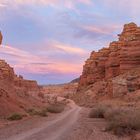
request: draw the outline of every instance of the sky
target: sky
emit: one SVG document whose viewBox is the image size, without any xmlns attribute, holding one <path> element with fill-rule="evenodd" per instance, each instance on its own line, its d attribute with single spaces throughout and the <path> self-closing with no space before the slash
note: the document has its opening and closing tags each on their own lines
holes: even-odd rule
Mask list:
<svg viewBox="0 0 140 140">
<path fill-rule="evenodd" d="M 123 25 L 130 22 L 134 22 L 138 25 L 140 25 L 140 0 L 0 0 L 0 29 L 3 35 L 3 42 L 0 48 L 0 59 L 4 59 L 13 67 L 16 73 L 24 76 L 24 78 L 37 80 L 39 84 L 56 84 L 68 82 L 80 76 L 86 59 L 89 57 L 91 51 L 97 51 L 103 47 L 108 47 L 109 43 L 114 40 L 117 40 L 117 35 L 122 31 Z"/>
</svg>

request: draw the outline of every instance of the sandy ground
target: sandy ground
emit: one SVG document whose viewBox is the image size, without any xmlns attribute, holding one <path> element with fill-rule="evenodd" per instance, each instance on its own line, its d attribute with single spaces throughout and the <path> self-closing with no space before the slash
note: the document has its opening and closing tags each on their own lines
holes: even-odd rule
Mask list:
<svg viewBox="0 0 140 140">
<path fill-rule="evenodd" d="M 70 132 L 69 135 L 65 136 L 62 136 L 64 137 L 60 140 L 130 140 L 130 137 L 118 137 L 108 132 L 106 132 L 104 131 L 107 124 L 105 120 L 103 119 L 97 119 L 89 118 L 88 115 L 89 109 L 87 108 L 82 108 L 82 111 L 81 109 L 78 121 Z"/>
<path fill-rule="evenodd" d="M 106 122 L 102 119 L 92 119 L 87 117 L 89 109 L 79 107 L 73 103 L 70 104 L 70 109 L 69 109 L 58 115 L 54 115 L 50 117 L 45 118 L 35 117 L 31 119 L 31 118 L 12 124 L 8 125 L 4 127 L 0 128 L 0 140 L 129 140 L 129 138 L 125 138 L 117 137 L 109 133 L 103 131 L 106 125 Z"/>
</svg>

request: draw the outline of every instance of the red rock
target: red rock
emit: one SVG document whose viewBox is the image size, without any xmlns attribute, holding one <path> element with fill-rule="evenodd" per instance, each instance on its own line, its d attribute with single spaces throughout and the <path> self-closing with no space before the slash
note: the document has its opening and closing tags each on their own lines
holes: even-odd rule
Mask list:
<svg viewBox="0 0 140 140">
<path fill-rule="evenodd" d="M 43 100 L 42 97 L 38 96 L 41 94 L 41 90 L 36 81 L 26 80 L 21 76 L 18 77 L 14 72 L 13 68 L 10 67 L 4 60 L 0 60 L 0 116 L 6 116 L 14 112 L 18 112 L 25 113 L 25 109 L 37 107 L 41 107 L 43 106 L 42 101 Z"/>
<path fill-rule="evenodd" d="M 1 46 L 2 42 L 3 37 L 1 31 L 0 33 L 0 44 Z"/>
<path fill-rule="evenodd" d="M 83 72 L 80 78 L 78 90 L 84 89 L 86 87 L 93 84 L 98 81 L 105 80 L 109 80 L 107 79 L 113 78 L 134 68 L 136 68 L 140 67 L 140 27 L 136 27 L 138 26 L 134 23 L 130 23 L 125 25 L 124 24 L 124 28 L 122 32 L 119 36 L 119 40 L 111 43 L 110 44 L 108 48 L 104 48 L 100 50 L 97 52 L 92 51 L 90 58 L 86 61 L 84 66 L 83 67 Z"/>
</svg>

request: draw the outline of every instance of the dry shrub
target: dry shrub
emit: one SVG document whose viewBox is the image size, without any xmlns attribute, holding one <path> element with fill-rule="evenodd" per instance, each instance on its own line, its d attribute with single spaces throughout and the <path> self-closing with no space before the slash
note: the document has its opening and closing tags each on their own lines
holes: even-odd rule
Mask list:
<svg viewBox="0 0 140 140">
<path fill-rule="evenodd" d="M 58 104 L 51 104 L 47 107 L 47 111 L 51 113 L 61 113 L 63 110 L 64 112 L 65 106 L 64 104 L 60 104 L 56 103 Z"/>
<path fill-rule="evenodd" d="M 90 113 L 89 114 L 89 118 L 104 118 L 105 113 L 108 109 L 108 107 L 106 106 L 101 105 L 97 105 L 95 108 L 91 109 Z"/>
<path fill-rule="evenodd" d="M 13 114 L 6 119 L 12 121 L 17 120 L 21 120 L 23 117 L 23 115 L 16 113 Z"/>
<path fill-rule="evenodd" d="M 134 109 L 134 110 L 119 109 L 117 110 L 113 110 L 111 111 L 110 109 L 110 112 L 106 112 L 105 115 L 106 113 L 105 117 L 108 121 L 108 125 L 107 130 L 112 130 L 115 134 L 120 135 L 128 135 L 133 133 L 134 131 L 139 130 L 140 130 L 140 110 L 138 110 Z"/>
<path fill-rule="evenodd" d="M 27 113 L 32 116 L 36 115 L 44 117 L 47 117 L 48 116 L 47 111 L 48 113 L 47 109 L 37 110 L 36 110 L 32 108 L 33 109 L 30 109 L 26 110 Z"/>
<path fill-rule="evenodd" d="M 140 130 L 140 109 L 137 109 L 133 107 L 123 107 L 119 108 L 103 105 L 97 105 L 90 111 L 89 116 L 91 118 L 104 118 L 108 121 L 106 129 L 108 131 L 113 131 L 114 133 L 115 134 L 121 136 L 126 135 L 130 135 L 134 133 L 136 131 Z"/>
<path fill-rule="evenodd" d="M 37 115 L 38 112 L 33 108 L 29 108 L 31 109 L 27 109 L 26 111 L 29 115 L 34 116 L 32 115 Z"/>
<path fill-rule="evenodd" d="M 115 117 L 120 116 L 120 115 L 125 113 L 126 111 L 124 109 L 120 108 L 111 108 L 107 110 L 106 111 L 104 114 L 104 118 L 109 121 L 113 119 Z"/>
<path fill-rule="evenodd" d="M 48 113 L 47 109 L 43 109 L 43 110 L 37 112 L 37 115 L 44 117 L 47 117 L 48 116 L 47 111 Z"/>
</svg>

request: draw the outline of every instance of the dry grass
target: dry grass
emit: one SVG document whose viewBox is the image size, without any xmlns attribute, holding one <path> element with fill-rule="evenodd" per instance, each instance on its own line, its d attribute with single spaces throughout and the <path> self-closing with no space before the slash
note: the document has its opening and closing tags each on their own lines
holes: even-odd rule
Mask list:
<svg viewBox="0 0 140 140">
<path fill-rule="evenodd" d="M 89 114 L 89 118 L 104 118 L 104 116 L 107 109 L 108 111 L 108 107 L 106 106 L 101 105 L 97 105 L 95 108 L 91 109 L 90 113 Z"/>
<path fill-rule="evenodd" d="M 126 135 L 130 135 L 134 133 L 135 131 L 139 131 L 140 129 L 140 109 L 137 109 L 133 107 L 120 107 L 122 108 L 114 107 L 110 107 L 103 105 L 101 105 L 94 108 L 90 111 L 89 116 L 91 118 L 106 118 L 104 119 L 108 122 L 107 123 L 106 131 L 113 131 L 114 133 L 115 134 L 121 136 Z"/>
<path fill-rule="evenodd" d="M 36 115 L 44 117 L 47 117 L 48 116 L 47 113 L 48 112 L 47 109 L 37 110 L 33 109 L 28 109 L 26 112 L 30 115 L 32 116 Z"/>
<path fill-rule="evenodd" d="M 38 111 L 37 115 L 44 117 L 47 117 L 48 116 L 47 111 L 48 113 L 47 109 L 42 109 L 44 110 Z"/>
<path fill-rule="evenodd" d="M 106 114 L 106 118 L 108 121 L 108 125 L 107 130 L 112 130 L 115 134 L 120 135 L 127 135 L 131 134 L 135 131 L 140 130 L 140 110 L 131 110 L 119 109 L 116 111 L 112 110 L 112 112 L 110 112 L 107 116 Z"/>
<path fill-rule="evenodd" d="M 12 121 L 17 120 L 21 120 L 23 117 L 23 115 L 16 113 L 13 114 L 6 119 Z"/>
<path fill-rule="evenodd" d="M 29 115 L 34 116 L 32 115 L 37 115 L 37 111 L 33 108 L 29 108 L 31 109 L 27 109 L 26 111 Z"/>
<path fill-rule="evenodd" d="M 47 107 L 47 111 L 51 113 L 61 113 L 63 110 L 64 112 L 65 106 L 64 104 L 52 104 Z"/>
</svg>

